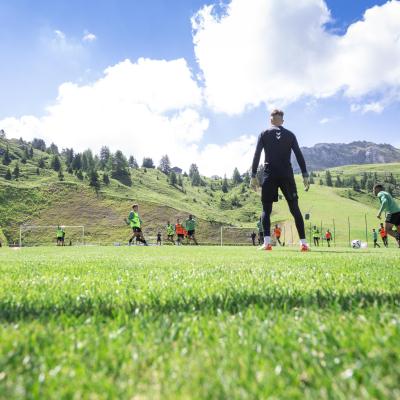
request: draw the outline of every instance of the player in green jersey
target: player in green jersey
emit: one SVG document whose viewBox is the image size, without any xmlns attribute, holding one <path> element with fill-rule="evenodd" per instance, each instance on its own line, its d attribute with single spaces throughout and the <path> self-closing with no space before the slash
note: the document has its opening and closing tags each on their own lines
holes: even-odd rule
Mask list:
<svg viewBox="0 0 400 400">
<path fill-rule="evenodd" d="M 389 193 L 385 191 L 383 185 L 377 183 L 374 187 L 374 193 L 378 198 L 380 202 L 380 208 L 377 215 L 380 220 L 382 212 L 386 211 L 385 228 L 387 234 L 391 236 L 396 240 L 399 247 L 400 247 L 400 207 Z M 397 228 L 394 232 L 393 227 Z"/>
<path fill-rule="evenodd" d="M 187 231 L 187 235 L 188 243 L 192 240 L 197 246 L 198 244 L 198 243 L 195 236 L 195 232 L 196 226 L 197 224 L 192 215 L 189 215 L 188 219 L 186 220 L 184 224 Z"/>
<path fill-rule="evenodd" d="M 132 229 L 133 233 L 131 238 L 129 240 L 129 245 L 131 245 L 133 240 L 134 239 L 139 240 L 138 241 L 143 243 L 146 247 L 148 245 L 143 235 L 142 228 L 142 221 L 139 215 L 138 210 L 138 205 L 134 204 L 126 222 Z"/>
<path fill-rule="evenodd" d="M 167 241 L 168 241 L 175 245 L 174 236 L 175 230 L 173 225 L 168 221 L 166 226 L 167 236 Z"/>
</svg>

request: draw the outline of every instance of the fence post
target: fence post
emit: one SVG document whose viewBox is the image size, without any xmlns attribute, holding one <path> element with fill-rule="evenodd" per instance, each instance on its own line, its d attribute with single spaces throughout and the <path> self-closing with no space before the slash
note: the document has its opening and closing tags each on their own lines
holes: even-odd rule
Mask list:
<svg viewBox="0 0 400 400">
<path fill-rule="evenodd" d="M 323 239 L 324 237 L 322 232 L 323 224 L 322 226 L 322 221 L 321 219 L 320 230 L 320 237 L 322 246 L 324 246 L 324 242 Z"/>
<path fill-rule="evenodd" d="M 351 230 L 350 225 L 350 219 L 348 215 L 348 237 L 349 247 L 351 247 L 351 233 L 350 228 Z"/>
<path fill-rule="evenodd" d="M 283 225 L 284 238 L 284 242 L 286 245 L 286 224 Z"/>
<path fill-rule="evenodd" d="M 336 235 L 335 224 L 335 220 L 333 217 L 333 233 L 334 247 L 336 247 Z"/>
</svg>

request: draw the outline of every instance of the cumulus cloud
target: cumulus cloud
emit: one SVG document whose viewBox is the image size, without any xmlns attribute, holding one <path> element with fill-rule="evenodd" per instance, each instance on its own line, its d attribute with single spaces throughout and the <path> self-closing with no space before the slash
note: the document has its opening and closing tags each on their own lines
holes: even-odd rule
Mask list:
<svg viewBox="0 0 400 400">
<path fill-rule="evenodd" d="M 249 108 L 264 104 L 269 107 L 280 106 L 293 102 L 304 96 L 319 98 L 329 97 L 339 92 L 352 99 L 372 94 L 385 98 L 393 88 L 400 88 L 400 1 L 390 1 L 383 5 L 373 7 L 365 12 L 363 19 L 350 25 L 346 33 L 340 36 L 328 31 L 325 24 L 331 20 L 330 12 L 324 0 L 303 0 L 295 2 L 291 0 L 254 0 L 250 2 L 243 0 L 232 0 L 227 6 L 205 6 L 192 18 L 195 52 L 204 79 L 206 100 L 213 110 L 230 114 L 239 114 Z"/>
<path fill-rule="evenodd" d="M 102 78 L 89 85 L 79 85 L 69 82 L 61 85 L 55 102 L 45 110 L 42 117 L 26 116 L 19 118 L 6 118 L 0 122 L 0 126 L 11 136 L 29 139 L 36 137 L 44 138 L 48 143 L 55 142 L 61 147 L 72 147 L 78 152 L 90 147 L 97 152 L 102 145 L 108 145 L 113 151 L 120 149 L 127 155 L 132 154 L 140 161 L 145 156 L 152 157 L 157 163 L 163 154 L 168 154 L 173 163 L 187 169 L 191 163 L 197 163 L 202 173 L 210 175 L 215 174 L 231 173 L 235 165 L 247 170 L 249 162 L 246 151 L 253 143 L 252 137 L 242 137 L 225 146 L 209 145 L 201 150 L 201 141 L 208 126 L 208 120 L 202 117 L 199 111 L 202 104 L 202 91 L 195 80 L 185 60 L 181 59 L 171 61 L 140 59 L 135 63 L 126 60 L 106 69 Z"/>
<path fill-rule="evenodd" d="M 97 38 L 98 37 L 94 34 L 90 32 L 86 31 L 85 30 L 83 37 L 82 36 L 82 41 L 87 42 L 92 42 L 96 40 Z"/>
<path fill-rule="evenodd" d="M 59 30 L 54 30 L 54 32 L 56 39 L 60 40 L 62 41 L 66 39 L 66 37 L 65 33 Z"/>
</svg>

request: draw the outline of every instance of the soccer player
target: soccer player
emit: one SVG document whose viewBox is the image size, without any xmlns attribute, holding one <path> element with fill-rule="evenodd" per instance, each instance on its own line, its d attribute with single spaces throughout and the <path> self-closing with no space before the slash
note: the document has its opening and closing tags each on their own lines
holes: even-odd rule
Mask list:
<svg viewBox="0 0 400 400">
<path fill-rule="evenodd" d="M 319 247 L 319 242 L 320 236 L 318 228 L 314 225 L 313 227 L 312 234 L 313 238 L 314 246 Z"/>
<path fill-rule="evenodd" d="M 380 246 L 377 241 L 378 239 L 378 235 L 375 229 L 372 229 L 373 240 L 374 244 L 374 248 L 379 247 L 380 249 Z"/>
<path fill-rule="evenodd" d="M 157 242 L 156 244 L 160 246 L 161 246 L 161 232 L 158 232 L 157 235 Z"/>
<path fill-rule="evenodd" d="M 276 239 L 280 246 L 282 246 L 282 244 L 280 240 L 281 234 L 281 230 L 279 226 L 277 225 L 276 224 L 273 232 Z"/>
<path fill-rule="evenodd" d="M 132 236 L 129 240 L 129 245 L 131 245 L 134 238 L 135 239 L 136 237 L 136 241 L 138 241 L 142 243 L 146 246 L 148 245 L 143 235 L 142 228 L 141 230 L 142 225 L 142 221 L 139 215 L 138 210 L 138 204 L 134 204 L 126 222 L 131 227 L 133 232 Z"/>
<path fill-rule="evenodd" d="M 57 227 L 56 234 L 57 241 L 56 242 L 57 246 L 62 246 L 63 244 L 63 239 L 65 235 L 63 228 L 58 225 Z"/>
<path fill-rule="evenodd" d="M 168 221 L 166 226 L 167 236 L 167 240 L 175 245 L 174 236 L 174 226 Z"/>
<path fill-rule="evenodd" d="M 264 239 L 263 227 L 262 222 L 262 218 L 261 216 L 257 223 L 258 235 L 258 244 L 261 245 L 263 243 Z"/>
<path fill-rule="evenodd" d="M 185 235 L 185 230 L 181 223 L 180 224 L 180 219 L 178 218 L 176 223 L 175 226 L 175 232 L 177 235 L 177 241 L 178 245 L 184 244 L 183 243 L 183 242 Z"/>
<path fill-rule="evenodd" d="M 388 246 L 387 233 L 383 224 L 384 223 L 380 223 L 379 233 L 383 242 L 384 246 L 385 247 L 387 248 Z"/>
<path fill-rule="evenodd" d="M 328 228 L 325 234 L 325 238 L 327 242 L 328 247 L 330 247 L 330 242 L 332 238 L 332 235 L 329 229 Z"/>
<path fill-rule="evenodd" d="M 192 239 L 196 246 L 198 243 L 195 236 L 195 231 L 197 223 L 196 222 L 193 218 L 194 217 L 190 214 L 188 218 L 185 222 L 185 229 L 187 230 L 187 234 L 188 244 Z"/>
<path fill-rule="evenodd" d="M 251 238 L 253 246 L 256 246 L 255 239 L 257 236 L 255 232 L 253 231 L 251 235 Z"/>
<path fill-rule="evenodd" d="M 378 198 L 380 202 L 381 206 L 378 212 L 377 216 L 380 220 L 383 210 L 387 212 L 385 223 L 385 228 L 386 233 L 393 237 L 397 242 L 397 243 L 400 248 L 400 207 L 389 193 L 385 191 L 383 185 L 377 183 L 374 187 L 374 193 Z M 396 227 L 396 232 L 393 231 L 393 226 Z M 387 234 L 386 236 L 386 248 L 387 246 Z M 383 224 L 380 225 L 383 227 Z"/>
<path fill-rule="evenodd" d="M 310 251 L 306 239 L 303 216 L 299 208 L 297 191 L 292 166 L 290 160 L 292 150 L 293 151 L 300 167 L 303 177 L 303 181 L 306 192 L 309 188 L 309 183 L 308 174 L 304 158 L 300 149 L 295 135 L 290 131 L 283 127 L 283 111 L 279 110 L 274 110 L 271 114 L 271 127 L 259 135 L 252 165 L 252 174 L 251 185 L 255 190 L 258 186 L 258 181 L 256 175 L 262 150 L 264 150 L 265 156 L 261 198 L 263 207 L 262 220 L 264 236 L 264 244 L 261 249 L 268 250 L 272 250 L 270 233 L 271 229 L 270 217 L 272 210 L 273 202 L 278 201 L 278 189 L 280 188 L 288 204 L 290 211 L 294 218 L 301 244 L 300 251 Z"/>
</svg>

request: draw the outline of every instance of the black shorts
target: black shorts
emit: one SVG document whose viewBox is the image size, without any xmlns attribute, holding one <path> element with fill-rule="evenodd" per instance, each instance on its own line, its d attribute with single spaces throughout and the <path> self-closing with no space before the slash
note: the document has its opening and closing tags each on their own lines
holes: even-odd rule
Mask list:
<svg viewBox="0 0 400 400">
<path fill-rule="evenodd" d="M 132 230 L 134 233 L 141 233 L 142 232 L 141 228 L 137 227 L 133 227 Z"/>
<path fill-rule="evenodd" d="M 297 189 L 294 177 L 293 175 L 286 177 L 272 177 L 268 172 L 264 171 L 263 181 L 262 186 L 262 201 L 266 203 L 278 202 L 278 189 L 280 188 L 285 198 L 289 202 L 298 199 Z"/>
<path fill-rule="evenodd" d="M 188 230 L 188 237 L 190 237 L 194 236 L 195 232 L 195 230 Z"/>
<path fill-rule="evenodd" d="M 183 239 L 184 238 L 184 234 L 178 234 L 177 236 L 179 239 Z"/>
<path fill-rule="evenodd" d="M 174 235 L 167 235 L 169 240 L 171 238 L 172 238 L 172 240 Z"/>
<path fill-rule="evenodd" d="M 400 212 L 396 212 L 398 213 L 392 213 L 394 214 L 389 213 L 387 214 L 385 222 L 392 224 L 396 226 L 400 226 Z"/>
</svg>

